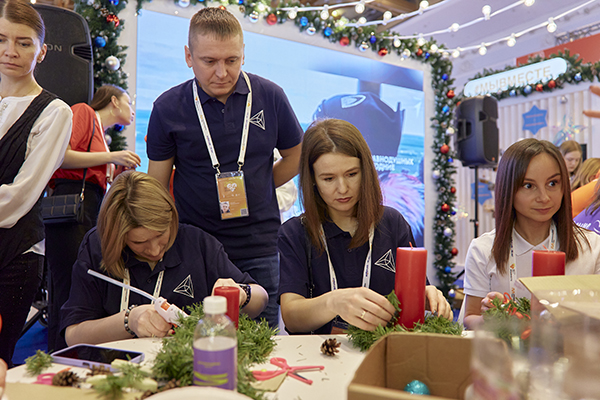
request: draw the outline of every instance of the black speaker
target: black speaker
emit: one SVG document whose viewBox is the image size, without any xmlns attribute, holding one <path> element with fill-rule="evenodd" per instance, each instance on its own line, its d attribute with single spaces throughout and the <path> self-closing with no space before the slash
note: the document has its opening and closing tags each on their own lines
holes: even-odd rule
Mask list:
<svg viewBox="0 0 600 400">
<path fill-rule="evenodd" d="M 53 6 L 34 4 L 34 8 L 38 11 L 44 21 L 46 29 L 46 35 L 45 42 L 47 46 L 47 54 L 43 62 L 36 66 L 35 76 L 38 83 L 45 89 L 57 95 L 69 105 L 80 103 L 90 103 L 94 90 L 92 52 L 92 48 L 89 30 L 87 23 L 83 17 L 73 11 Z"/>
<path fill-rule="evenodd" d="M 497 100 L 490 96 L 478 96 L 462 100 L 456 111 L 456 128 L 455 147 L 457 154 L 457 158 L 462 161 L 463 166 L 473 167 L 477 166 L 492 167 L 497 165 L 498 159 L 499 144 L 497 123 L 498 113 Z"/>
</svg>

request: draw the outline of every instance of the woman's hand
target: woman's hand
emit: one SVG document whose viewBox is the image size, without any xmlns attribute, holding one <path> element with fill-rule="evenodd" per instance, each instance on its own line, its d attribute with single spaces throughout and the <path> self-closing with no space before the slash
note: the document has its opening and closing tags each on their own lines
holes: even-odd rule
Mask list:
<svg viewBox="0 0 600 400">
<path fill-rule="evenodd" d="M 491 308 L 494 308 L 494 305 L 492 304 L 492 300 L 496 298 L 503 300 L 504 300 L 504 295 L 498 292 L 489 292 L 484 299 L 481 300 L 481 312 L 482 314 L 486 311 Z"/>
<path fill-rule="evenodd" d="M 126 168 L 135 168 L 140 166 L 141 160 L 139 156 L 135 153 L 131 151 L 127 150 L 118 151 L 110 152 L 111 158 L 111 162 L 118 165 L 122 166 Z"/>
<path fill-rule="evenodd" d="M 443 295 L 444 294 L 433 285 L 428 285 L 425 290 L 426 296 L 426 306 L 429 311 L 445 318 L 449 320 L 453 320 L 453 315 L 452 310 L 450 305 Z"/>
<path fill-rule="evenodd" d="M 141 305 L 134 308 L 130 311 L 129 320 L 130 328 L 136 333 L 138 337 L 164 337 L 172 330 L 172 325 L 157 313 L 153 305 L 147 305 Z"/>
<path fill-rule="evenodd" d="M 338 289 L 333 291 L 327 305 L 338 315 L 350 324 L 364 330 L 373 331 L 378 325 L 387 325 L 396 311 L 393 305 L 383 296 L 370 289 L 363 287 L 355 288 Z"/>
<path fill-rule="evenodd" d="M 234 287 L 238 289 L 239 291 L 239 305 L 243 305 L 245 303 L 247 296 L 245 290 L 242 290 L 240 287 L 233 279 L 229 278 L 219 278 L 215 283 L 212 290 L 211 295 L 214 295 L 215 288 L 220 287 Z"/>
</svg>

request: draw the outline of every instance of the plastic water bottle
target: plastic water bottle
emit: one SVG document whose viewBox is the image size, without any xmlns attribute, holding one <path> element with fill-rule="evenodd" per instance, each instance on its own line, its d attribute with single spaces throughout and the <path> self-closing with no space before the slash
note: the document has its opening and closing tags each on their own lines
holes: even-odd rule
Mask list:
<svg viewBox="0 0 600 400">
<path fill-rule="evenodd" d="M 195 330 L 193 346 L 194 354 L 194 384 L 200 386 L 212 386 L 236 391 L 237 387 L 237 335 L 235 327 L 231 320 L 225 314 L 227 307 L 226 298 L 221 296 L 208 296 L 203 301 L 205 317 L 199 321 Z"/>
</svg>

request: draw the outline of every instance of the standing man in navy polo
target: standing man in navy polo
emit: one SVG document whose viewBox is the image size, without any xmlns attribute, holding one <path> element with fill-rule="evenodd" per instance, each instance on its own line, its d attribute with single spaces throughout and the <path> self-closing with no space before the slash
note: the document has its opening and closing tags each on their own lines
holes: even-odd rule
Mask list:
<svg viewBox="0 0 600 400">
<path fill-rule="evenodd" d="M 270 326 L 277 327 L 279 271 L 277 236 L 280 221 L 275 189 L 297 175 L 301 148 L 302 129 L 283 90 L 272 82 L 258 76 L 240 71 L 244 61 L 243 32 L 239 21 L 224 8 L 202 8 L 190 21 L 188 44 L 185 48 L 186 64 L 193 69 L 195 78 L 168 90 L 155 101 L 149 123 L 147 141 L 147 152 L 150 160 L 148 173 L 168 187 L 174 164 L 176 168 L 173 183 L 174 194 L 181 221 L 198 226 L 216 237 L 223 245 L 231 261 L 241 270 L 250 274 L 269 293 L 269 304 L 260 317 L 266 318 Z M 282 158 L 273 165 L 273 148 L 280 150 Z M 221 212 L 226 204 L 228 212 Z"/>
</svg>

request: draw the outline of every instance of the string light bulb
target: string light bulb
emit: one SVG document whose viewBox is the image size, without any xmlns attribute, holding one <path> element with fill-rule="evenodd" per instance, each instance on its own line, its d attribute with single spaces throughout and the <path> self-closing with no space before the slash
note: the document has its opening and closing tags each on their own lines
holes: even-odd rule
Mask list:
<svg viewBox="0 0 600 400">
<path fill-rule="evenodd" d="M 293 20 L 294 19 L 297 17 L 298 7 L 294 7 L 293 9 L 288 12 L 288 18 Z"/>
<path fill-rule="evenodd" d="M 483 5 L 482 11 L 485 20 L 489 20 L 490 18 L 491 12 L 491 8 L 489 5 L 485 5 L 484 7 Z"/>
<path fill-rule="evenodd" d="M 458 23 L 454 23 L 450 26 L 450 30 L 453 32 L 457 32 L 460 28 L 460 25 Z"/>
<path fill-rule="evenodd" d="M 535 2 L 535 0 L 524 0 L 524 5 L 528 7 L 532 6 Z"/>
<path fill-rule="evenodd" d="M 431 53 L 436 53 L 439 49 L 437 45 L 435 44 L 431 44 L 430 49 L 429 49 Z"/>
<path fill-rule="evenodd" d="M 396 35 L 393 40 L 393 46 L 397 48 L 401 46 L 401 41 Z"/>
<path fill-rule="evenodd" d="M 321 20 L 327 20 L 329 17 L 329 10 L 328 12 L 329 7 L 326 3 L 323 7 L 323 8 L 320 13 L 320 16 Z"/>
<path fill-rule="evenodd" d="M 362 0 L 357 4 L 355 6 L 355 12 L 359 14 L 363 13 L 365 10 L 365 2 Z"/>
<path fill-rule="evenodd" d="M 420 35 L 419 33 L 417 41 L 418 46 L 422 46 L 424 45 L 426 41 L 421 33 Z"/>
<path fill-rule="evenodd" d="M 478 50 L 479 54 L 483 56 L 483 55 L 487 54 L 487 46 L 486 48 L 485 43 L 482 43 Z"/>
<path fill-rule="evenodd" d="M 364 16 L 362 18 L 361 16 L 358 20 L 358 22 L 361 26 L 362 25 L 366 24 L 367 20 Z"/>
<path fill-rule="evenodd" d="M 259 2 L 256 8 L 257 8 L 258 11 L 262 13 L 263 12 L 265 11 L 266 7 L 264 3 L 260 2 Z"/>
<path fill-rule="evenodd" d="M 548 21 L 547 27 L 547 31 L 550 33 L 554 33 L 557 29 L 557 27 L 556 23 L 555 23 L 553 18 L 549 18 Z"/>
<path fill-rule="evenodd" d="M 419 8 L 422 10 L 424 10 L 428 8 L 429 6 L 429 2 L 426 0 L 422 0 L 419 5 Z"/>
<path fill-rule="evenodd" d="M 392 12 L 390 11 L 385 11 L 383 14 L 383 20 L 387 22 L 388 21 L 392 18 Z"/>
<path fill-rule="evenodd" d="M 452 57 L 454 58 L 456 58 L 460 57 L 460 53 L 461 54 L 459 49 L 458 48 L 452 51 Z"/>
<path fill-rule="evenodd" d="M 516 39 L 515 34 L 511 34 L 507 41 L 507 45 L 510 47 L 514 47 L 516 44 Z"/>
</svg>

